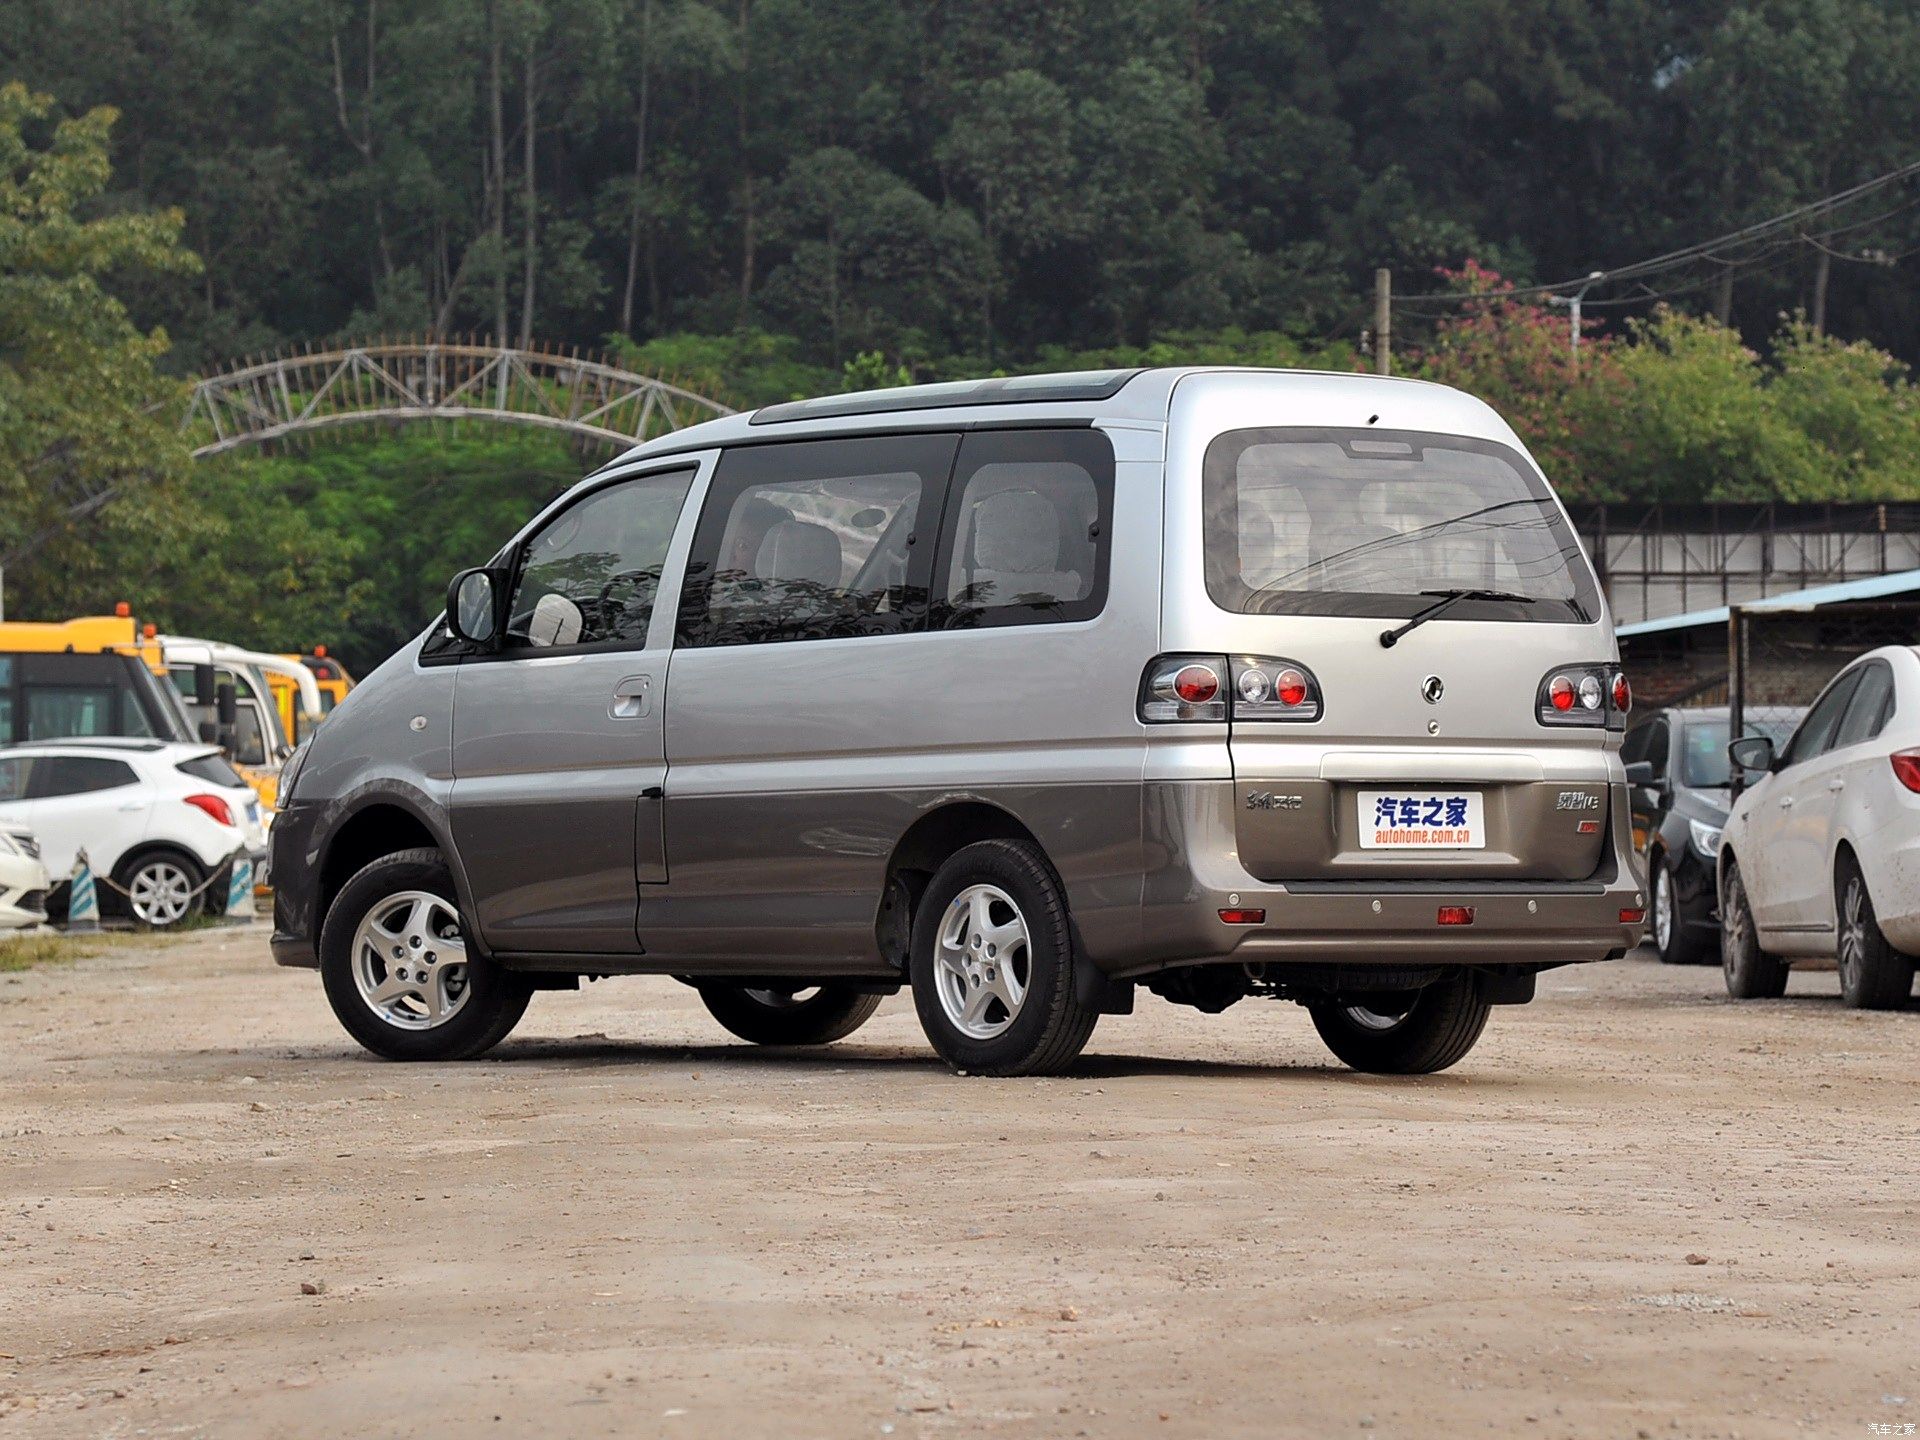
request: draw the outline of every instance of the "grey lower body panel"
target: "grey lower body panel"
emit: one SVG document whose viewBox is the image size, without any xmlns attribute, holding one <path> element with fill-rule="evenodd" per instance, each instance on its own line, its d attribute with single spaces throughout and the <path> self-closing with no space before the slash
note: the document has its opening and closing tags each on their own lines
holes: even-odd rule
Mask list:
<svg viewBox="0 0 1920 1440">
<path fill-rule="evenodd" d="M 1106 974 L 1125 979 L 1184 964 L 1221 963 L 1382 965 L 1439 964 L 1544 966 L 1615 958 L 1639 943 L 1641 925 L 1620 920 L 1621 911 L 1644 909 L 1645 895 L 1619 838 L 1627 833 L 1625 787 L 1616 787 L 1604 856 L 1596 873 L 1577 881 L 1446 880 L 1306 881 L 1295 888 L 1254 878 L 1241 864 L 1235 847 L 1237 787 L 1231 780 L 1153 783 L 1146 785 L 1144 851 L 1152 860 L 1145 875 L 1139 944 L 1092 956 Z M 1218 918 L 1222 908 L 1265 910 L 1259 925 L 1227 924 Z M 1443 926 L 1437 920 L 1441 905 L 1471 907 L 1472 924 Z"/>
</svg>

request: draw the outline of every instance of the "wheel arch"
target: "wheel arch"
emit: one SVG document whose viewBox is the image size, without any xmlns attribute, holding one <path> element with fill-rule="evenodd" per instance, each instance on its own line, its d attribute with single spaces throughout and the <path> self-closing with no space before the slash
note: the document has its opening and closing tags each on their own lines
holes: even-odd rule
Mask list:
<svg viewBox="0 0 1920 1440">
<path fill-rule="evenodd" d="M 1066 892 L 1054 863 L 1036 834 L 1009 809 L 971 796 L 948 799 L 919 815 L 896 842 L 888 858 L 875 932 L 882 955 L 904 970 L 914 915 L 930 880 L 946 859 L 967 845 L 991 839 L 1013 840 L 1030 845 L 1048 868 L 1064 896 Z"/>
<path fill-rule="evenodd" d="M 383 856 L 413 849 L 435 849 L 447 858 L 460 888 L 464 891 L 463 878 L 453 860 L 451 848 L 418 811 L 387 794 L 367 800 L 342 819 L 328 836 L 322 850 L 315 896 L 315 939 L 335 898 L 356 872 Z"/>
</svg>

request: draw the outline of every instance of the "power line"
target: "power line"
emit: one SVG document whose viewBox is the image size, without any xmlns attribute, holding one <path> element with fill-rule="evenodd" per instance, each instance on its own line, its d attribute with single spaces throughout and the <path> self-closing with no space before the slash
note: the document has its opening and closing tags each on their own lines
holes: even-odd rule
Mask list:
<svg viewBox="0 0 1920 1440">
<path fill-rule="evenodd" d="M 1693 245 L 1610 270 L 1597 271 L 1572 280 L 1498 290 L 1453 293 L 1439 292 L 1395 298 L 1395 305 L 1425 303 L 1450 305 L 1484 299 L 1507 299 L 1553 295 L 1655 275 L 1705 259 L 1720 260 L 1716 252 L 1738 245 L 1765 240 L 1811 217 L 1829 213 L 1867 195 L 1920 174 L 1919 160 L 1834 194 L 1765 220 Z M 1824 239 L 1860 226 L 1852 225 L 1826 232 Z M 1743 261 L 1719 263 L 1749 264 L 1755 256 Z M 1802 236 L 1786 243 L 1798 244 Z M 1887 214 L 1899 214 L 1900 206 Z"/>
</svg>

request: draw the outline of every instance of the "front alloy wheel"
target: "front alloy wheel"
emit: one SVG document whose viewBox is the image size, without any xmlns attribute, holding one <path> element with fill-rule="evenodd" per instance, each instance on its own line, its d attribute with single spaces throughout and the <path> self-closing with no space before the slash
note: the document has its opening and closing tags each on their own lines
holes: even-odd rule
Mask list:
<svg viewBox="0 0 1920 1440">
<path fill-rule="evenodd" d="M 417 848 L 376 859 L 352 877 L 334 900 L 321 927 L 319 944 L 321 976 L 334 1014 L 353 1038 L 375 1054 L 394 1060 L 452 1060 L 477 1056 L 503 1039 L 523 1015 L 533 990 L 526 977 L 504 969 L 469 947 L 451 873 L 437 850 Z"/>
</svg>

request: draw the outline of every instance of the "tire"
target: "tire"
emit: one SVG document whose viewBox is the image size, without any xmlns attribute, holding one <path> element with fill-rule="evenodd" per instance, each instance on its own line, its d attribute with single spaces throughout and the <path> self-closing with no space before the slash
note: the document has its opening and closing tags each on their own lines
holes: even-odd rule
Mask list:
<svg viewBox="0 0 1920 1440">
<path fill-rule="evenodd" d="M 1722 885 L 1722 967 L 1727 991 L 1733 999 L 1780 998 L 1785 992 L 1789 971 L 1788 964 L 1762 951 L 1744 883 L 1737 861 L 1728 860 Z"/>
<path fill-rule="evenodd" d="M 936 872 L 914 916 L 909 970 L 916 1008 L 930 1044 L 957 1070 L 989 1076 L 1050 1075 L 1065 1072 L 1088 1042 L 1099 1014 L 1079 1000 L 1074 981 L 1074 953 L 1065 899 L 1046 862 L 1032 846 L 1018 841 L 992 840 L 971 844 L 954 853 Z"/>
<path fill-rule="evenodd" d="M 125 896 L 107 892 L 115 902 L 114 907 L 148 929 L 165 930 L 184 924 L 200 915 L 206 908 L 206 892 L 199 889 L 209 876 L 199 861 L 177 848 L 151 848 L 140 852 L 116 866 L 113 881 L 131 894 Z M 188 898 L 180 898 L 198 889 Z"/>
<path fill-rule="evenodd" d="M 726 984 L 701 984 L 698 988 L 701 999 L 712 1016 L 733 1035 L 758 1045 L 805 1046 L 829 1044 L 853 1033 L 875 1013 L 884 997 L 860 992 L 843 985 L 823 984 L 801 999 L 802 990 L 786 991 Z"/>
<path fill-rule="evenodd" d="M 524 1013 L 533 991 L 528 980 L 467 949 L 460 937 L 461 919 L 451 874 L 439 850 L 414 848 L 377 859 L 356 873 L 339 892 L 322 923 L 319 948 L 322 981 L 336 1017 L 354 1040 L 379 1057 L 403 1061 L 470 1059 L 485 1052 L 507 1036 Z M 438 958 L 456 947 L 463 959 Z M 384 1005 L 374 998 L 391 987 Z M 376 942 L 366 937 L 377 921 Z M 435 1019 L 436 1006 L 447 1012 Z"/>
<path fill-rule="evenodd" d="M 1837 956 L 1842 999 L 1848 1007 L 1864 1009 L 1895 1009 L 1905 1007 L 1911 991 L 1915 968 L 1914 959 L 1893 948 L 1879 927 L 1863 873 L 1854 857 L 1844 855 L 1836 869 Z"/>
<path fill-rule="evenodd" d="M 1435 1073 L 1449 1068 L 1470 1053 L 1483 1030 L 1492 1008 L 1473 975 L 1461 973 L 1415 991 L 1382 999 L 1382 1009 L 1329 1002 L 1311 1002 L 1307 1008 L 1322 1039 L 1338 1059 L 1359 1072 L 1403 1075 Z"/>
<path fill-rule="evenodd" d="M 1689 923 L 1677 894 L 1673 872 L 1662 855 L 1655 861 L 1653 869 L 1649 932 L 1661 961 L 1673 965 L 1689 965 L 1701 963 L 1705 959 L 1708 944 Z"/>
</svg>

